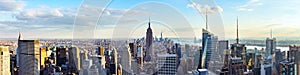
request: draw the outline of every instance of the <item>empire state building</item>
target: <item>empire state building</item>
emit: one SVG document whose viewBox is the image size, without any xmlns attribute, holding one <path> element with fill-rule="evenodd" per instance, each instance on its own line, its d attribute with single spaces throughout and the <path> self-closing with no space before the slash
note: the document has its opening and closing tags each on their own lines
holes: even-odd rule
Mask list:
<svg viewBox="0 0 300 75">
<path fill-rule="evenodd" d="M 146 54 L 145 58 L 145 62 L 146 60 L 147 62 L 151 60 L 151 57 L 153 53 L 152 50 L 152 49 L 153 35 L 152 30 L 150 26 L 150 19 L 149 17 L 148 28 L 146 34 L 146 53 L 144 54 Z"/>
</svg>

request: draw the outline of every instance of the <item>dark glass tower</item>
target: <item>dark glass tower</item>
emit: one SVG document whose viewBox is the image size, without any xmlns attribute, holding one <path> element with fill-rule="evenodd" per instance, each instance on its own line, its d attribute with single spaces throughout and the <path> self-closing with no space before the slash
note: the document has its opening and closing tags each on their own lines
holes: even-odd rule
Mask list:
<svg viewBox="0 0 300 75">
<path fill-rule="evenodd" d="M 215 34 L 210 33 L 210 32 L 204 29 L 202 29 L 202 45 L 201 58 L 200 60 L 201 64 L 201 68 L 203 68 L 208 69 L 209 65 L 209 61 L 211 61 L 212 51 L 216 51 L 218 38 L 216 38 L 218 37 L 213 35 Z M 198 68 L 200 68 L 199 65 Z"/>
</svg>

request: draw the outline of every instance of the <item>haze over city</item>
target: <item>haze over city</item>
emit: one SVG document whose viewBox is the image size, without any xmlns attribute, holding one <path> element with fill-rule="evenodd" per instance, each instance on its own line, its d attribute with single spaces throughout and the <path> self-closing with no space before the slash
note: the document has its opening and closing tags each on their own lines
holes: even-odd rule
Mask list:
<svg viewBox="0 0 300 75">
<path fill-rule="evenodd" d="M 91 3 L 84 3 L 88 1 L 79 0 L 73 1 L 63 0 L 65 1 L 53 0 L 54 1 L 46 0 L 41 1 L 37 0 L 22 1 L 24 0 L 1 0 L 0 25 L 2 28 L 0 34 L 1 38 L 15 38 L 21 31 L 25 37 L 24 38 L 32 39 L 37 38 L 73 38 L 73 26 L 77 18 L 80 19 L 80 25 L 91 26 L 83 30 L 94 31 L 92 37 L 81 37 L 84 38 L 109 38 L 114 37 L 112 33 L 119 23 L 123 23 L 120 21 L 128 21 L 126 20 L 134 21 L 140 24 L 138 26 L 132 34 L 132 38 L 140 37 L 144 37 L 144 35 L 139 35 L 145 32 L 144 28 L 148 26 L 141 24 L 147 22 L 149 16 L 153 21 L 154 35 L 158 37 L 162 31 L 167 37 L 176 37 L 174 31 L 177 33 L 193 34 L 195 36 L 190 36 L 187 38 L 201 37 L 201 29 L 205 27 L 205 16 L 204 8 L 209 8 L 208 20 L 209 30 L 213 32 L 220 37 L 226 39 L 235 38 L 236 21 L 236 17 L 239 16 L 240 34 L 241 38 L 249 39 L 258 38 L 264 38 L 270 36 L 270 31 L 272 28 L 274 37 L 278 37 L 278 39 L 298 39 L 299 33 L 297 31 L 300 27 L 299 22 L 296 18 L 300 17 L 298 8 L 299 1 L 295 0 L 284 1 L 262 0 L 241 0 L 237 1 L 233 0 L 225 0 L 227 1 L 219 0 L 212 1 L 200 0 L 177 0 L 171 1 L 167 0 L 131 1 L 109 0 L 99 1 L 97 8 L 94 8 L 85 4 L 94 5 Z M 166 26 L 182 26 L 182 21 L 175 21 L 179 18 L 168 18 L 164 17 L 165 14 L 158 11 L 150 11 L 154 9 L 159 10 L 164 10 L 169 7 L 172 8 L 183 16 L 192 29 L 193 33 L 186 32 L 190 28 L 175 28 L 172 30 L 168 29 Z M 147 9 L 147 1 L 149 6 L 154 5 L 166 5 L 162 8 L 158 7 L 152 7 Z M 79 14 L 83 12 L 79 8 L 90 10 L 94 10 L 87 13 Z M 123 17 L 131 14 L 141 15 L 137 17 Z M 168 21 L 173 22 L 172 24 L 165 22 Z M 105 2 L 110 2 L 109 4 L 105 5 Z M 128 24 L 136 24 L 134 23 L 125 23 Z M 137 11 L 135 12 L 127 12 L 129 11 Z M 140 8 L 144 8 L 141 11 Z"/>
</svg>

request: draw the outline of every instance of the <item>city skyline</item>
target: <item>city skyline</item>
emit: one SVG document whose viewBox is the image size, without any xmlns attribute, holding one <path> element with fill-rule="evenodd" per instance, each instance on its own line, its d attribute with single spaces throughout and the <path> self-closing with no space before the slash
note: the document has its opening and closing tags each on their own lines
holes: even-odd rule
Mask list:
<svg viewBox="0 0 300 75">
<path fill-rule="evenodd" d="M 169 6 L 177 11 L 182 15 L 191 26 L 194 36 L 189 38 L 201 38 L 201 29 L 205 27 L 205 20 L 203 12 L 197 10 L 198 7 L 216 9 L 213 14 L 208 14 L 208 26 L 209 30 L 219 36 L 224 35 L 226 39 L 231 38 L 235 38 L 235 25 L 236 16 L 239 16 L 240 24 L 240 38 L 262 38 L 269 37 L 270 30 L 273 29 L 273 36 L 279 38 L 298 38 L 299 34 L 297 31 L 300 28 L 297 21 L 299 11 L 296 9 L 299 2 L 295 0 L 287 1 L 281 2 L 283 1 L 257 0 L 225 1 L 219 0 L 211 1 L 201 0 L 181 1 L 177 0 L 173 1 L 168 0 L 158 1 L 128 1 L 124 2 L 116 0 L 112 0 L 106 7 L 101 16 L 97 26 L 94 33 L 95 36 L 89 38 L 110 38 L 114 37 L 112 34 L 117 25 L 121 19 L 133 19 L 131 18 L 120 18 L 127 15 L 129 10 L 137 10 L 136 8 L 142 8 L 147 7 L 147 5 L 143 6 L 142 4 L 153 3 Z M 25 39 L 32 38 L 73 38 L 73 26 L 76 15 L 78 18 L 78 8 L 81 6 L 93 10 L 93 7 L 86 6 L 82 5 L 84 1 L 66 1 L 62 2 L 57 0 L 51 1 L 32 1 L 10 0 L 0 1 L 1 5 L 0 13 L 0 26 L 3 28 L 0 34 L 1 38 L 15 38 L 19 32 L 23 33 Z M 136 31 L 132 33 L 133 37 L 145 37 L 144 33 L 147 26 L 147 22 L 149 15 L 153 21 L 152 26 L 153 32 L 153 36 L 159 36 L 162 31 L 165 37 L 175 37 L 171 29 L 167 30 L 163 28 L 167 26 L 173 26 L 168 24 L 164 25 L 166 22 L 159 20 L 165 15 L 152 11 L 150 8 L 134 13 L 142 15 L 131 20 L 138 22 L 140 27 L 136 27 Z M 173 29 L 178 33 L 182 32 L 186 33 L 184 28 Z M 214 29 L 218 25 L 224 26 L 221 31 Z M 172 24 L 179 24 L 174 26 L 182 26 L 180 22 L 175 22 Z M 154 8 L 153 9 L 163 10 L 168 8 Z M 90 24 L 87 20 L 87 22 L 83 21 L 83 24 Z M 169 21 L 174 21 L 171 17 Z M 216 20 L 219 23 L 215 23 Z"/>
</svg>

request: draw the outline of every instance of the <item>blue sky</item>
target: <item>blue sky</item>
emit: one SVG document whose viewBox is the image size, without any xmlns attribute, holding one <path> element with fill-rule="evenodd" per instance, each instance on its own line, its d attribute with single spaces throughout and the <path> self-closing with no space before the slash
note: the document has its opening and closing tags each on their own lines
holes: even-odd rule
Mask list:
<svg viewBox="0 0 300 75">
<path fill-rule="evenodd" d="M 279 0 L 125 0 L 106 0 L 90 2 L 79 0 L 0 0 L 0 27 L 4 29 L 0 29 L 0 38 L 16 38 L 19 31 L 22 32 L 25 38 L 70 38 L 74 37 L 73 24 L 77 24 L 80 29 L 76 32 L 76 36 L 86 38 L 86 37 L 95 38 L 110 38 L 115 37 L 116 33 L 124 31 L 129 28 L 135 28 L 130 31 L 130 37 L 144 37 L 146 31 L 148 18 L 150 16 L 153 22 L 152 28 L 155 36 L 159 36 L 162 31 L 167 37 L 178 37 L 178 35 L 183 34 L 182 36 L 201 38 L 201 28 L 205 28 L 205 21 L 202 9 L 198 8 L 209 8 L 210 13 L 208 15 L 208 24 L 209 30 L 222 38 L 222 39 L 235 38 L 236 20 L 237 16 L 239 17 L 240 33 L 241 38 L 264 38 L 269 37 L 269 33 L 272 28 L 273 32 L 273 36 L 281 38 L 290 37 L 298 37 L 300 33 L 297 31 L 300 27 L 298 19 L 300 16 L 300 12 L 299 7 L 300 1 L 294 0 L 285 1 Z M 175 11 L 177 14 L 161 13 L 164 12 L 169 12 L 163 10 Z M 121 25 L 129 25 L 121 28 L 125 30 L 116 30 Z M 165 14 L 172 17 L 167 18 L 163 17 Z M 178 15 L 182 16 L 174 16 L 174 19 L 171 15 Z M 135 15 L 140 17 L 127 17 L 130 16 L 135 16 Z M 136 26 L 130 27 L 133 24 L 137 24 Z M 103 12 L 99 19 L 100 12 Z M 81 27 L 86 25 L 91 27 Z M 106 2 L 110 2 L 106 6 Z M 132 23 L 127 21 L 135 21 Z M 106 11 L 101 9 L 106 8 Z M 170 23 L 170 22 L 175 21 L 177 22 Z M 186 27 L 192 27 L 190 28 L 184 28 Z M 156 6 L 161 6 L 161 8 Z M 182 18 L 184 19 L 177 19 Z"/>
</svg>

